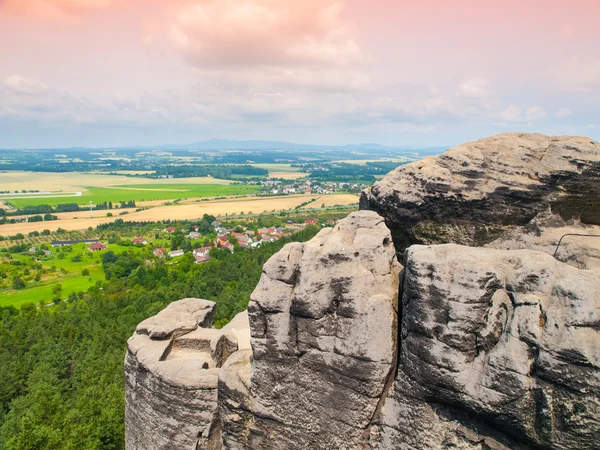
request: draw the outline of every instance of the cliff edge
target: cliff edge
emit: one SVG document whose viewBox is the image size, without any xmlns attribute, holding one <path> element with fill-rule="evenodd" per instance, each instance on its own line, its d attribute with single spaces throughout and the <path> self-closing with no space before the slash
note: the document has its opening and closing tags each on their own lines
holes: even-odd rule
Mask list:
<svg viewBox="0 0 600 450">
<path fill-rule="evenodd" d="M 588 138 L 567 136 L 553 137 L 538 134 L 506 133 L 457 146 L 440 155 L 399 167 L 362 194 L 359 208 L 375 211 L 383 217 L 392 232 L 397 250 L 401 252 L 412 244 L 456 243 L 473 246 L 481 246 L 501 238 L 508 232 L 534 224 L 536 218 L 552 215 L 563 222 L 574 221 L 590 225 L 600 225 L 600 144 Z"/>
</svg>

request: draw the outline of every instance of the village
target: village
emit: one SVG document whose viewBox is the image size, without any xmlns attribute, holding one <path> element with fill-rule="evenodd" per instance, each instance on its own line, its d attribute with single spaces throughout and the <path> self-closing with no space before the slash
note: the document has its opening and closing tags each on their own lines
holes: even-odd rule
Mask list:
<svg viewBox="0 0 600 450">
<path fill-rule="evenodd" d="M 151 251 L 156 258 L 178 258 L 191 251 L 197 265 L 211 260 L 210 252 L 212 248 L 226 249 L 232 253 L 239 250 L 256 248 L 267 242 L 275 242 L 284 237 L 290 237 L 296 232 L 303 230 L 308 226 L 320 226 L 319 220 L 313 219 L 307 219 L 303 222 L 298 224 L 289 219 L 284 226 L 264 227 L 254 230 L 239 226 L 227 226 L 216 220 L 212 221 L 210 225 L 210 232 L 204 234 L 199 231 L 200 225 L 196 224 L 187 229 L 180 226 L 169 226 L 156 231 L 165 235 L 184 234 L 184 238 L 191 243 L 203 239 L 205 246 L 194 248 L 190 251 L 184 249 L 189 245 L 182 245 L 183 248 L 171 248 L 164 246 L 158 246 Z M 74 245 L 83 244 L 87 246 L 87 251 L 93 253 L 108 250 L 111 246 L 110 242 L 102 242 L 98 239 L 78 239 L 74 240 L 55 240 L 50 242 L 50 246 L 55 249 L 69 248 Z M 130 244 L 136 247 L 141 247 L 151 244 L 146 238 L 139 236 L 131 239 Z M 34 246 L 28 249 L 31 255 L 39 252 L 45 256 L 53 255 L 55 253 L 45 247 L 41 248 Z M 336 221 L 329 219 L 323 225 L 332 227 Z M 164 239 L 158 241 L 164 242 Z"/>
<path fill-rule="evenodd" d="M 319 221 L 315 219 L 308 219 L 303 223 L 293 223 L 290 219 L 285 227 L 268 227 L 260 228 L 255 231 L 240 226 L 234 227 L 226 227 L 220 222 L 216 220 L 211 223 L 211 228 L 217 236 L 215 240 L 211 242 L 211 245 L 193 249 L 191 252 L 195 259 L 195 263 L 199 264 L 210 261 L 211 257 L 209 255 L 211 248 L 219 248 L 227 250 L 233 253 L 238 246 L 241 249 L 247 249 L 260 247 L 264 242 L 275 242 L 284 237 L 288 237 L 310 225 L 315 226 L 319 226 Z M 183 249 L 174 249 L 169 251 L 164 247 L 160 247 L 153 250 L 153 254 L 158 257 L 165 257 L 174 258 L 182 256 L 187 252 Z M 199 231 L 199 225 L 193 225 L 193 231 L 191 231 L 184 237 L 187 239 L 199 239 L 204 236 Z M 171 226 L 162 230 L 167 233 L 175 233 L 177 229 Z M 132 241 L 137 244 L 146 245 L 146 241 L 141 238 L 137 238 Z M 327 225 L 332 226 L 336 222 L 332 220 L 328 220 Z M 188 230 L 180 229 L 179 231 L 184 233 Z"/>
</svg>

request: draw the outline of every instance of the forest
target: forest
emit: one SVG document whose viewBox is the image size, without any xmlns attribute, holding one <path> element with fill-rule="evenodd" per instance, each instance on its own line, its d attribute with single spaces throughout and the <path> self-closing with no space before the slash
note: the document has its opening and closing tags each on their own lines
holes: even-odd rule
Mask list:
<svg viewBox="0 0 600 450">
<path fill-rule="evenodd" d="M 71 296 L 65 301 L 49 307 L 40 307 L 30 303 L 19 308 L 0 307 L 0 429 L 0 449 L 122 449 L 124 444 L 124 391 L 123 362 L 127 340 L 139 322 L 157 313 L 172 301 L 188 297 L 206 298 L 218 303 L 213 325 L 221 328 L 236 314 L 246 308 L 251 294 L 259 279 L 265 261 L 290 241 L 306 241 L 318 233 L 319 227 L 309 226 L 294 235 L 249 251 L 231 252 L 215 249 L 211 253 L 212 261 L 200 265 L 194 264 L 190 253 L 180 258 L 176 264 L 157 260 L 149 264 L 135 252 L 105 253 L 101 262 L 107 281 L 99 281 L 86 292 Z"/>
</svg>

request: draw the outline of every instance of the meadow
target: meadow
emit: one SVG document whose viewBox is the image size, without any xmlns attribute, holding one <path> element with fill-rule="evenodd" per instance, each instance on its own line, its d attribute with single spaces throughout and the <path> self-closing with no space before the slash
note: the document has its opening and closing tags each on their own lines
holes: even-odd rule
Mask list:
<svg viewBox="0 0 600 450">
<path fill-rule="evenodd" d="M 253 167 L 261 168 L 269 171 L 269 178 L 277 178 L 287 180 L 294 180 L 307 177 L 309 173 L 301 172 L 299 167 L 294 167 L 290 164 L 280 163 L 266 163 L 262 164 L 252 164 Z"/>
<path fill-rule="evenodd" d="M 53 206 L 63 203 L 77 203 L 81 205 L 88 205 L 90 201 L 94 204 L 109 202 L 116 204 L 122 201 L 126 202 L 132 200 L 136 202 L 162 200 L 169 200 L 251 194 L 258 192 L 259 186 L 252 185 L 232 184 L 228 185 L 210 184 L 169 184 L 154 183 L 150 184 L 122 185 L 104 187 L 86 186 L 81 196 L 71 197 L 38 196 L 34 195 L 30 198 L 16 198 L 8 200 L 17 208 L 46 204 Z"/>
<path fill-rule="evenodd" d="M 0 273 L 7 275 L 0 286 L 0 306 L 12 305 L 18 307 L 26 303 L 43 304 L 51 304 L 55 294 L 53 290 L 59 283 L 62 288 L 60 295 L 61 299 L 66 299 L 71 293 L 85 292 L 99 281 L 104 281 L 105 277 L 101 264 L 103 256 L 109 249 L 116 254 L 120 254 L 126 251 L 137 253 L 148 251 L 145 247 L 129 246 L 110 244 L 107 250 L 90 253 L 86 244 L 77 244 L 69 247 L 59 248 L 47 247 L 54 253 L 49 256 L 39 256 L 25 253 L 11 254 L 4 252 L 0 253 Z M 21 277 L 25 281 L 26 287 L 22 289 L 14 289 L 11 285 L 11 280 L 14 275 Z M 40 280 L 35 282 L 35 276 L 38 272 L 41 276 Z M 89 274 L 85 276 L 81 275 L 84 269 L 88 270 Z M 18 266 L 14 265 L 15 261 L 21 262 Z"/>
</svg>

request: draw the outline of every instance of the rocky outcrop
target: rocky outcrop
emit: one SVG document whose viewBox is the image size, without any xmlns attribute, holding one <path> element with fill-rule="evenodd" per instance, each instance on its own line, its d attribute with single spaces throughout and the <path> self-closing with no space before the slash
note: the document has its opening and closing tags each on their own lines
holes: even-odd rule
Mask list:
<svg viewBox="0 0 600 450">
<path fill-rule="evenodd" d="M 206 328 L 210 326 L 215 306 L 214 302 L 197 299 L 185 299 L 171 304 L 163 311 L 138 325 L 136 332 L 129 340 L 125 363 L 126 399 L 125 421 L 126 429 L 126 448 L 130 450 L 171 449 L 220 448 L 221 439 L 217 408 L 218 373 L 224 362 L 237 351 L 250 349 L 247 313 L 241 313 L 228 326 L 221 330 Z"/>
<path fill-rule="evenodd" d="M 448 436 L 457 439 L 456 430 L 475 443 L 487 440 L 512 448 L 528 446 L 553 449 L 596 448 L 600 438 L 600 278 L 594 272 L 577 269 L 557 261 L 548 255 L 527 250 L 509 251 L 470 248 L 454 245 L 414 246 L 407 251 L 402 300 L 401 342 L 399 372 L 394 388 L 386 400 L 379 418 L 375 442 L 414 442 L 414 448 L 446 448 Z M 433 427 L 407 421 L 411 417 L 428 417 Z"/>
<path fill-rule="evenodd" d="M 475 246 L 480 246 L 500 238 L 506 232 L 526 225 L 539 215 L 549 211 L 565 220 L 577 219 L 586 224 L 600 224 L 600 199 L 595 193 L 600 192 L 600 144 L 584 137 L 550 137 L 537 134 L 508 133 L 465 144 L 449 150 L 441 155 L 400 167 L 389 174 L 361 196 L 361 208 L 375 211 L 384 217 L 392 233 L 396 247 L 401 252 L 412 244 L 456 243 Z"/>
<path fill-rule="evenodd" d="M 310 242 L 288 244 L 265 264 L 260 282 L 251 296 L 249 308 L 221 330 L 209 329 L 214 303 L 190 298 L 173 304 L 156 316 L 141 323 L 128 345 L 126 360 L 126 445 L 129 450 L 168 448 L 284 449 L 329 448 L 510 450 L 515 449 L 596 449 L 600 440 L 600 278 L 598 274 L 600 243 L 575 236 L 562 246 L 558 259 L 551 257 L 562 234 L 596 234 L 598 214 L 598 199 L 581 187 L 597 188 L 599 145 L 583 138 L 551 138 L 538 135 L 507 134 L 455 148 L 445 155 L 399 169 L 363 196 L 363 206 L 382 212 L 359 211 L 320 233 Z M 487 244 L 478 248 L 455 245 L 406 245 L 429 241 Z M 399 263 L 395 252 L 403 247 L 404 269 Z"/>
<path fill-rule="evenodd" d="M 250 357 L 240 358 L 226 368 L 220 384 L 221 416 L 225 448 L 359 448 L 367 442 L 370 424 L 377 411 L 384 389 L 395 373 L 397 348 L 397 310 L 400 266 L 397 262 L 389 231 L 379 216 L 370 212 L 353 213 L 332 229 L 323 229 L 311 242 L 289 244 L 265 264 L 262 277 L 251 298 L 249 311 L 254 357 L 250 371 Z"/>
</svg>

